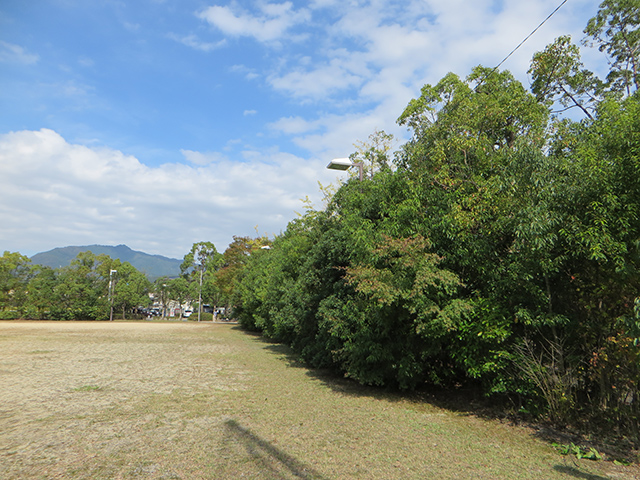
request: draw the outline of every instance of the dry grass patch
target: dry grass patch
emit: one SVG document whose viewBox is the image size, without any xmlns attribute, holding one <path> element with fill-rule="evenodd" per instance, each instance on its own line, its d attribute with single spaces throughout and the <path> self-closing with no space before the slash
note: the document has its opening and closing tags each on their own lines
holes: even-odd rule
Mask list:
<svg viewBox="0 0 640 480">
<path fill-rule="evenodd" d="M 551 446 L 533 437 L 529 430 L 450 411 L 425 402 L 355 385 L 349 381 L 322 376 L 297 364 L 286 348 L 272 344 L 228 325 L 186 323 L 118 322 L 3 322 L 0 327 L 0 469 L 6 479 L 76 478 L 81 479 L 204 479 L 223 478 L 286 479 L 460 479 L 575 479 L 640 478 L 637 468 L 584 460 L 574 463 L 559 455 Z"/>
</svg>

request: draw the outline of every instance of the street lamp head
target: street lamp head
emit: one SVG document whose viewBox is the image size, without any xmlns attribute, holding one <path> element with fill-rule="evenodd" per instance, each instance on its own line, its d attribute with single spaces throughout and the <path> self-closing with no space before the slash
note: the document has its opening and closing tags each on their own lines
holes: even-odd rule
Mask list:
<svg viewBox="0 0 640 480">
<path fill-rule="evenodd" d="M 352 167 L 358 167 L 359 171 L 359 178 L 361 182 L 363 179 L 363 173 L 364 165 L 362 162 L 358 162 L 354 163 L 348 158 L 336 158 L 331 161 L 327 166 L 328 169 L 339 170 L 344 171 Z"/>
<path fill-rule="evenodd" d="M 356 165 L 348 158 L 338 158 L 331 160 L 331 161 L 327 166 L 328 169 L 340 170 L 343 171 L 349 169 L 350 167 Z"/>
<path fill-rule="evenodd" d="M 110 274 L 114 274 L 117 273 L 117 270 L 111 269 L 110 272 Z"/>
</svg>

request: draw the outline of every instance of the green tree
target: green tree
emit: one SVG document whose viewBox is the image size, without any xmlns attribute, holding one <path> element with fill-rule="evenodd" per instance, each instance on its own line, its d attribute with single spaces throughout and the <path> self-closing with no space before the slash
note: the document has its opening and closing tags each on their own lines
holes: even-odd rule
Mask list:
<svg viewBox="0 0 640 480">
<path fill-rule="evenodd" d="M 193 244 L 190 252 L 185 255 L 180 268 L 183 276 L 190 277 L 192 281 L 197 283 L 198 287 L 198 321 L 200 321 L 202 309 L 202 299 L 204 279 L 206 271 L 214 271 L 218 268 L 221 256 L 217 251 L 215 245 L 210 242 L 198 242 Z"/>
<path fill-rule="evenodd" d="M 274 239 L 269 249 L 253 249 L 247 259 L 243 273 L 238 279 L 236 290 L 239 300 L 235 306 L 236 314 L 241 324 L 247 329 L 261 331 L 267 336 L 289 344 L 294 341 L 298 323 L 302 319 L 295 313 L 303 313 L 300 305 L 303 300 L 301 289 L 298 283 L 302 268 L 303 261 L 311 245 L 308 234 L 309 219 L 317 213 L 310 210 L 303 216 L 290 222 L 285 232 Z"/>
<path fill-rule="evenodd" d="M 169 280 L 168 284 L 168 291 L 169 297 L 177 302 L 180 306 L 180 319 L 182 319 L 183 310 L 182 305 L 189 300 L 193 299 L 193 295 L 191 294 L 189 286 L 189 282 L 183 277 L 179 277 L 174 279 Z"/>
<path fill-rule="evenodd" d="M 464 80 L 450 73 L 434 86 L 426 85 L 398 119 L 411 130 L 412 138 L 395 155 L 396 168 L 381 168 L 365 182 L 347 181 L 331 197 L 324 211 L 310 210 L 287 226 L 268 251 L 245 251 L 236 289 L 241 301 L 238 308 L 241 324 L 291 345 L 311 366 L 333 368 L 362 383 L 410 388 L 425 383 L 480 385 L 487 394 L 507 394 L 515 401 L 564 425 L 586 419 L 639 443 L 640 264 L 640 96 L 635 89 L 633 15 L 638 12 L 637 2 L 604 2 L 599 13 L 600 39 L 627 51 L 607 50 L 616 57 L 606 89 L 582 66 L 577 48 L 564 36 L 533 58 L 534 93 L 530 93 L 509 73 L 478 67 Z M 589 118 L 579 122 L 563 119 L 549 123 L 550 105 L 554 101 L 582 107 Z M 369 148 L 362 147 L 352 158 L 365 159 Z M 607 94 L 623 88 L 628 95 Z"/>
<path fill-rule="evenodd" d="M 118 259 L 112 263 L 111 268 L 117 271 L 114 279 L 113 294 L 114 307 L 122 312 L 122 320 L 126 319 L 126 312 L 131 312 L 138 307 L 148 305 L 149 301 L 149 292 L 151 284 L 145 275 L 127 262 L 121 263 Z"/>
<path fill-rule="evenodd" d="M 394 136 L 385 132 L 376 130 L 368 138 L 367 142 L 356 142 L 356 152 L 350 158 L 353 163 L 362 163 L 364 176 L 368 176 L 373 177 L 374 172 L 391 168 L 391 161 L 389 154 L 392 148 Z"/>
<path fill-rule="evenodd" d="M 599 99 L 599 93 L 602 88 L 601 82 L 597 79 L 593 73 L 585 69 L 581 61 L 579 47 L 572 43 L 570 36 L 561 36 L 543 50 L 545 51 L 535 53 L 528 73 L 532 75 L 532 91 L 540 102 L 547 102 L 551 104 L 556 100 L 566 109 L 578 107 L 589 119 L 593 119 L 592 112 Z"/>
<path fill-rule="evenodd" d="M 439 358 L 446 340 L 470 308 L 464 301 L 456 298 L 458 289 L 461 285 L 456 275 L 438 267 L 440 260 L 436 255 L 430 252 L 431 244 L 421 236 L 399 239 L 383 236 L 380 242 L 370 252 L 371 257 L 365 262 L 346 268 L 347 280 L 363 298 L 354 300 L 359 304 L 358 325 L 345 338 L 340 355 L 344 360 L 343 367 L 348 374 L 364 383 L 383 384 L 395 384 L 402 388 L 414 387 L 428 376 L 434 382 L 443 374 L 433 367 L 433 361 Z M 338 325 L 334 328 L 350 328 Z M 342 317 L 343 322 L 350 319 Z"/>
<path fill-rule="evenodd" d="M 58 283 L 58 276 L 56 270 L 49 267 L 39 266 L 35 266 L 32 276 L 28 284 L 27 317 L 31 319 L 54 319 L 52 312 L 58 311 L 58 307 L 55 293 L 55 288 Z"/>
<path fill-rule="evenodd" d="M 161 307 L 161 314 L 162 318 L 165 318 L 167 313 L 166 311 L 170 298 L 170 293 L 169 289 L 170 283 L 170 279 L 166 275 L 155 280 L 153 284 L 152 290 L 154 302 L 160 303 Z"/>
<path fill-rule="evenodd" d="M 5 251 L 0 260 L 0 310 L 14 310 L 17 312 L 22 310 L 26 301 L 27 287 L 31 271 L 30 260 L 25 256 L 17 252 L 11 252 Z"/>
<path fill-rule="evenodd" d="M 212 282 L 214 287 L 227 308 L 232 306 L 238 303 L 238 296 L 237 287 L 244 270 L 246 264 L 251 253 L 264 247 L 268 247 L 270 243 L 266 237 L 251 238 L 246 236 L 233 236 L 233 240 L 229 245 L 219 260 L 218 267 L 212 276 Z"/>
<path fill-rule="evenodd" d="M 475 68 L 465 81 L 452 73 L 448 74 L 435 86 L 425 85 L 418 99 L 412 100 L 397 121 L 412 130 L 414 139 L 404 146 L 405 154 L 400 156 L 398 165 L 415 173 L 416 179 L 429 172 L 429 181 L 435 182 L 443 189 L 476 188 L 486 177 L 496 174 L 502 154 L 510 149 L 521 148 L 524 143 L 538 148 L 545 144 L 545 131 L 548 119 L 548 111 L 507 71 L 499 72 L 480 66 Z"/>
<path fill-rule="evenodd" d="M 584 32 L 593 39 L 600 51 L 607 53 L 610 59 L 610 72 L 607 78 L 611 90 L 625 93 L 629 95 L 638 89 L 640 82 L 640 0 L 603 0 L 596 15 L 590 19 Z"/>
<path fill-rule="evenodd" d="M 54 319 L 65 320 L 96 320 L 108 318 L 108 302 L 106 285 L 108 280 L 100 275 L 99 268 L 103 260 L 109 257 L 105 255 L 100 258 L 90 252 L 80 252 L 68 267 L 64 267 L 58 270 L 57 281 L 53 289 L 54 300 L 50 314 Z"/>
</svg>

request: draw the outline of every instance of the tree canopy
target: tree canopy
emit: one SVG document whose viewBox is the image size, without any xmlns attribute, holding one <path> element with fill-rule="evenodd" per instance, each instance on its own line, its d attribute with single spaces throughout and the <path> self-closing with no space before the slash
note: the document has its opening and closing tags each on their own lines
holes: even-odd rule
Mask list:
<svg viewBox="0 0 640 480">
<path fill-rule="evenodd" d="M 254 251 L 245 260 L 237 290 L 239 319 L 244 326 L 291 345 L 311 366 L 332 368 L 362 383 L 407 389 L 427 385 L 473 385 L 494 396 L 510 398 L 523 411 L 546 415 L 560 425 L 585 421 L 639 440 L 638 433 L 640 368 L 639 251 L 640 98 L 637 89 L 638 1 L 604 1 L 584 32 L 612 59 L 608 78 L 601 80 L 582 64 L 579 48 L 565 35 L 532 57 L 530 92 L 507 71 L 478 66 L 464 79 L 451 72 L 434 85 L 425 85 L 397 119 L 412 135 L 395 153 L 387 148 L 389 137 L 378 131 L 351 156 L 369 166 L 364 182 L 351 178 L 331 196 L 324 211 L 309 210 L 291 223 L 266 251 Z M 579 109 L 584 119 L 564 118 L 556 107 Z"/>
</svg>

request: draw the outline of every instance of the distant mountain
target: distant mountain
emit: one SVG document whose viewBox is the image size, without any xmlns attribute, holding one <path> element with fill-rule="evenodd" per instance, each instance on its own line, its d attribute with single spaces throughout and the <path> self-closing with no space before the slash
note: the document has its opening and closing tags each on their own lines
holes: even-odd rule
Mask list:
<svg viewBox="0 0 640 480">
<path fill-rule="evenodd" d="M 113 246 L 93 245 L 87 246 L 71 246 L 56 248 L 46 252 L 38 253 L 31 257 L 32 264 L 48 266 L 53 268 L 57 268 L 70 265 L 71 261 L 76 258 L 79 253 L 89 251 L 96 255 L 105 254 L 109 255 L 112 259 L 118 259 L 122 262 L 128 262 L 138 270 L 146 274 L 149 279 L 153 280 L 162 276 L 175 277 L 179 276 L 180 270 L 181 260 L 166 257 L 158 255 L 152 255 L 139 251 L 135 251 L 124 245 Z"/>
</svg>

